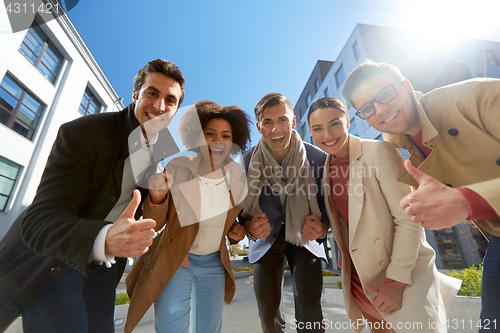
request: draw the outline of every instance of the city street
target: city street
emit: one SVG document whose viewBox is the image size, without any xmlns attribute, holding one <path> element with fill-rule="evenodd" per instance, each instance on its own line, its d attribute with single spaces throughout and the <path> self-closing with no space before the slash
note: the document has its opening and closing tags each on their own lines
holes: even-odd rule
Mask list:
<svg viewBox="0 0 500 333">
<path fill-rule="evenodd" d="M 236 293 L 231 305 L 225 304 L 223 316 L 223 333 L 258 333 L 262 332 L 257 310 L 257 306 L 253 289 L 250 284 L 248 276 L 236 279 Z M 327 304 L 323 296 L 322 303 L 327 331 L 334 331 L 341 333 L 354 332 L 347 327 L 348 321 L 346 311 L 344 307 Z M 287 332 L 295 332 L 296 325 L 293 323 L 294 315 L 293 288 L 291 279 L 289 274 L 286 275 L 284 283 L 283 302 L 287 327 Z M 142 323 L 133 331 L 139 333 L 149 333 L 154 332 L 154 320 L 150 320 Z M 122 332 L 118 326 L 116 332 Z"/>
</svg>

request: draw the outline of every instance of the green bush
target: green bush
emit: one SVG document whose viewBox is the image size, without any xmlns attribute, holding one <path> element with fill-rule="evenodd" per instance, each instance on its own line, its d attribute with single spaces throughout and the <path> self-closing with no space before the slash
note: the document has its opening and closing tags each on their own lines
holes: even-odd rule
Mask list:
<svg viewBox="0 0 500 333">
<path fill-rule="evenodd" d="M 121 292 L 116 294 L 115 303 L 115 305 L 129 304 L 130 300 L 126 292 Z"/>
<path fill-rule="evenodd" d="M 234 267 L 232 268 L 233 272 L 239 272 L 253 270 L 253 266 L 247 266 L 245 267 Z"/>
<path fill-rule="evenodd" d="M 337 280 L 337 285 L 339 289 L 342 289 L 342 282 L 340 279 L 338 282 Z"/>
<path fill-rule="evenodd" d="M 454 270 L 447 275 L 457 278 L 463 281 L 460 289 L 457 295 L 466 296 L 481 296 L 482 269 L 483 269 L 482 264 L 477 266 L 473 266 L 466 268 L 462 271 L 458 272 Z"/>
<path fill-rule="evenodd" d="M 323 276 L 341 276 L 341 275 L 337 273 L 333 273 L 328 271 L 323 270 L 322 273 L 323 271 Z"/>
</svg>

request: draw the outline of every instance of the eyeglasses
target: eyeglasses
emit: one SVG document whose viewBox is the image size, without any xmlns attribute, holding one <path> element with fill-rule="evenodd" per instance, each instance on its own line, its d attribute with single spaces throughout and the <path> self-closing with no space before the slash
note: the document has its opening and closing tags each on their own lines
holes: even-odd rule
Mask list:
<svg viewBox="0 0 500 333">
<path fill-rule="evenodd" d="M 365 120 L 372 116 L 375 112 L 375 108 L 374 103 L 376 102 L 379 104 L 384 105 L 392 101 L 397 95 L 397 91 L 394 85 L 403 84 L 406 80 L 398 82 L 393 83 L 383 89 L 369 102 L 360 107 L 356 112 L 356 115 Z"/>
</svg>

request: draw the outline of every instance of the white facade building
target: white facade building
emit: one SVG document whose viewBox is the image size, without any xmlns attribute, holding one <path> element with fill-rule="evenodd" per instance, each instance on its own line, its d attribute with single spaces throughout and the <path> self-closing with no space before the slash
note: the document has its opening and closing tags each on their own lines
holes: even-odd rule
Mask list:
<svg viewBox="0 0 500 333">
<path fill-rule="evenodd" d="M 423 36 L 403 30 L 358 24 L 345 44 L 335 61 L 318 61 L 301 94 L 294 108 L 297 121 L 297 130 L 305 140 L 314 144 L 307 122 L 307 114 L 310 104 L 317 99 L 325 96 L 338 98 L 346 102 L 341 98 L 345 80 L 350 72 L 367 59 L 390 63 L 398 67 L 402 73 L 412 84 L 414 89 L 425 93 L 442 86 L 471 78 L 480 77 L 500 78 L 500 42 L 465 39 L 459 40 L 431 40 L 432 36 Z M 462 224 L 455 227 L 437 231 L 427 231 L 427 238 L 438 254 L 436 260 L 438 267 L 458 267 L 481 263 L 487 244 L 486 240 L 479 233 L 476 228 Z M 355 116 L 355 110 L 351 107 L 348 111 L 350 119 L 350 133 L 361 138 L 383 140 L 382 133 L 370 126 L 366 121 Z M 333 237 L 330 237 L 330 255 L 332 259 L 332 266 L 336 267 L 336 252 Z M 399 150 L 405 158 L 410 157 L 405 150 Z"/>
<path fill-rule="evenodd" d="M 0 55 L 0 238 L 3 237 L 14 220 L 33 200 L 49 154 L 60 125 L 89 113 L 117 111 L 124 107 L 122 101 L 114 90 L 68 17 L 63 15 L 43 24 L 40 17 L 36 18 L 40 24 L 18 33 L 12 33 L 7 13 L 4 6 L 0 6 L 0 44 L 2 48 Z"/>
</svg>

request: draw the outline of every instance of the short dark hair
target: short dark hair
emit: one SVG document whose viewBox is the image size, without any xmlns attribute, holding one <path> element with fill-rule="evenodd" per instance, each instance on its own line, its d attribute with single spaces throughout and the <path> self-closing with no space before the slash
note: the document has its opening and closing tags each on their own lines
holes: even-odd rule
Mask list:
<svg viewBox="0 0 500 333">
<path fill-rule="evenodd" d="M 266 95 L 259 101 L 254 110 L 257 122 L 259 122 L 262 114 L 270 107 L 285 103 L 293 115 L 293 108 L 290 102 L 284 95 L 280 93 L 274 92 L 275 93 L 270 93 Z"/>
<path fill-rule="evenodd" d="M 307 120 L 309 124 L 309 120 L 312 113 L 319 109 L 326 108 L 333 108 L 337 109 L 341 111 L 347 116 L 347 111 L 348 109 L 346 105 L 342 103 L 339 99 L 331 97 L 324 97 L 316 100 L 312 103 L 308 111 Z"/>
<path fill-rule="evenodd" d="M 401 81 L 405 79 L 400 70 L 395 66 L 391 64 L 385 63 L 378 63 L 372 60 L 367 60 L 360 65 L 360 66 L 356 68 L 350 73 L 345 81 L 344 87 L 342 95 L 345 101 L 351 106 L 353 102 L 352 97 L 355 92 L 361 85 L 366 80 L 374 75 L 381 74 L 393 79 L 397 81 Z"/>
<path fill-rule="evenodd" d="M 139 92 L 144 82 L 146 76 L 150 73 L 160 73 L 165 75 L 173 79 L 179 83 L 181 90 L 181 95 L 179 99 L 179 107 L 184 99 L 184 90 L 185 80 L 182 73 L 178 67 L 174 63 L 167 60 L 156 59 L 156 60 L 151 61 L 147 64 L 135 75 L 134 80 L 134 90 Z"/>
<path fill-rule="evenodd" d="M 202 100 L 195 103 L 194 107 L 188 109 L 180 120 L 179 132 L 182 142 L 186 148 L 191 149 L 196 148 L 198 139 L 201 134 L 201 130 L 205 128 L 209 121 L 213 119 L 222 119 L 227 121 L 231 126 L 233 144 L 237 145 L 243 153 L 247 149 L 250 142 L 250 126 L 251 122 L 248 114 L 241 109 L 236 105 L 226 106 L 224 107 L 215 102 L 207 100 Z M 231 153 L 236 153 L 236 151 L 231 151 Z"/>
</svg>

